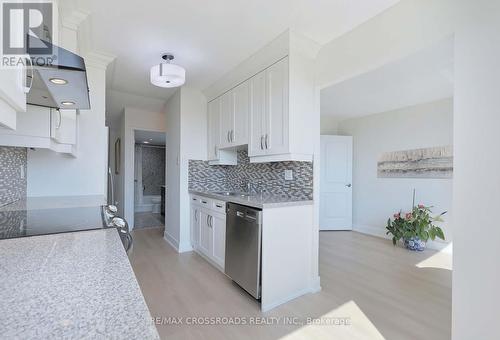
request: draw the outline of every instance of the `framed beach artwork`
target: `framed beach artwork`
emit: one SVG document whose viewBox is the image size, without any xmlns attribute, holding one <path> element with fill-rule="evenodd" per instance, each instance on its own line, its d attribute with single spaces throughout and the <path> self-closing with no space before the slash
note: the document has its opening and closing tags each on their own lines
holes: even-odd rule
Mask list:
<svg viewBox="0 0 500 340">
<path fill-rule="evenodd" d="M 441 147 L 436 147 L 399 151 L 383 153 L 378 160 L 377 172 L 378 178 L 452 178 L 453 174 L 453 146 L 443 146 Z"/>
</svg>

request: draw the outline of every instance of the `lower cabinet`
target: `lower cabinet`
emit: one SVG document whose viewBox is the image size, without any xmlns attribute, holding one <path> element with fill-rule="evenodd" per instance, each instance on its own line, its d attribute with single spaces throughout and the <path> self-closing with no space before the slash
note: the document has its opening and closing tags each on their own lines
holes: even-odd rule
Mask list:
<svg viewBox="0 0 500 340">
<path fill-rule="evenodd" d="M 225 253 L 226 217 L 225 212 L 225 203 L 214 200 L 192 196 L 191 201 L 191 242 L 194 250 L 200 253 L 215 264 L 224 271 Z"/>
</svg>

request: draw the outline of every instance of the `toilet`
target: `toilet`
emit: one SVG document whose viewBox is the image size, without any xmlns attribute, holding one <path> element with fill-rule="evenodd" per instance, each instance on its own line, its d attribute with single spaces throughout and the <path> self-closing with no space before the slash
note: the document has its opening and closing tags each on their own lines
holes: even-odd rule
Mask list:
<svg viewBox="0 0 500 340">
<path fill-rule="evenodd" d="M 152 213 L 158 213 L 158 215 L 161 211 L 161 197 L 155 197 L 151 199 L 152 207 Z"/>
</svg>

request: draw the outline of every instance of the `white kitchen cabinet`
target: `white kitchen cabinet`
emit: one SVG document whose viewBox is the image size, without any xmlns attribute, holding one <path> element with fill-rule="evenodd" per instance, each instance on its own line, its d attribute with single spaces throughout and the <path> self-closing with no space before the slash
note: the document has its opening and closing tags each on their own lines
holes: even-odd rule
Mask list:
<svg viewBox="0 0 500 340">
<path fill-rule="evenodd" d="M 248 144 L 248 134 L 249 130 L 248 127 L 249 105 L 249 81 L 246 81 L 235 87 L 232 91 L 233 109 L 233 129 L 230 135 L 231 142 L 232 146 L 238 146 Z"/>
<path fill-rule="evenodd" d="M 215 161 L 219 159 L 218 154 L 218 149 L 220 142 L 220 109 L 221 101 L 219 97 L 208 104 L 208 161 Z"/>
<path fill-rule="evenodd" d="M 262 71 L 250 79 L 250 120 L 248 153 L 250 157 L 265 155 L 267 151 L 265 147 L 264 140 L 267 130 L 267 125 L 266 121 L 267 117 L 266 108 L 266 72 Z"/>
<path fill-rule="evenodd" d="M 18 112 L 22 112 L 26 111 L 26 96 L 24 84 L 25 72 L 24 68 L 21 64 L 17 69 L 4 69 L 0 70 L 0 126 L 4 128 L 15 130 L 17 123 L 16 117 Z"/>
<path fill-rule="evenodd" d="M 195 204 L 192 204 L 191 207 L 191 238 L 191 244 L 193 248 L 194 249 L 199 242 L 200 238 L 200 211 L 199 207 Z"/>
<path fill-rule="evenodd" d="M 200 213 L 200 240 L 198 246 L 199 249 L 203 254 L 209 258 L 211 258 L 212 253 L 213 249 L 213 233 L 212 229 L 210 225 L 210 216 L 208 212 L 203 209 Z"/>
<path fill-rule="evenodd" d="M 75 156 L 76 126 L 74 130 L 73 135 L 75 139 L 75 143 L 71 144 L 67 143 L 60 143 L 51 137 L 51 126 L 53 113 L 53 109 L 28 104 L 26 112 L 18 112 L 16 116 L 16 130 L 12 130 L 4 128 L 0 128 L 0 145 L 7 146 L 36 148 L 49 149 L 59 153 L 63 153 Z M 64 126 L 71 125 L 66 123 Z"/>
<path fill-rule="evenodd" d="M 211 223 L 211 227 L 213 235 L 213 248 L 211 253 L 213 261 L 217 264 L 222 268 L 224 268 L 225 258 L 225 247 L 226 225 L 226 218 L 225 214 L 212 213 Z"/>
<path fill-rule="evenodd" d="M 288 85 L 288 60 L 286 57 L 250 79 L 251 86 L 250 95 L 251 108 L 250 113 L 251 119 L 250 130 L 249 157 L 276 155 L 285 154 L 289 152 Z"/>
<path fill-rule="evenodd" d="M 264 121 L 266 126 L 264 140 L 264 144 L 267 155 L 271 155 L 284 154 L 289 152 L 289 120 L 288 99 L 289 101 L 288 90 L 289 85 L 288 76 L 288 57 L 271 66 L 266 71 L 266 103 L 265 101 L 266 112 Z"/>
<path fill-rule="evenodd" d="M 237 161 L 237 155 L 235 150 L 220 150 L 221 134 L 221 120 L 222 98 L 220 97 L 208 103 L 208 153 L 208 160 L 211 165 L 236 165 Z"/>
<path fill-rule="evenodd" d="M 231 148 L 243 145 L 248 144 L 248 135 L 249 105 L 249 81 L 245 81 L 231 90 L 227 92 L 220 97 L 221 103 L 221 111 L 220 148 Z"/>
<path fill-rule="evenodd" d="M 76 110 L 59 110 L 51 109 L 51 138 L 57 142 L 63 144 L 69 144 L 73 145 L 76 144 L 77 126 L 77 114 Z"/>
<path fill-rule="evenodd" d="M 225 213 L 225 203 L 220 201 L 203 197 L 191 196 L 191 242 L 194 250 L 199 253 L 221 270 L 224 271 L 225 255 L 226 216 Z"/>
</svg>

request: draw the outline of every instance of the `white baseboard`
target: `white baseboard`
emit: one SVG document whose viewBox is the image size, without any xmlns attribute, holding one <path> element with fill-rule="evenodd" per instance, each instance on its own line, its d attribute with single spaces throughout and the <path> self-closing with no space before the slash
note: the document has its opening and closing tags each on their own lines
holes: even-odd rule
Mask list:
<svg viewBox="0 0 500 340">
<path fill-rule="evenodd" d="M 261 310 L 262 312 L 266 312 L 275 308 L 279 306 L 297 298 L 303 295 L 310 293 L 312 293 L 311 288 L 308 288 L 301 290 L 294 293 L 282 299 L 265 305 L 261 303 Z"/>
<path fill-rule="evenodd" d="M 320 276 L 318 276 L 312 280 L 311 285 L 310 291 L 311 293 L 315 293 L 320 292 L 322 288 L 321 289 L 320 280 Z"/>
<path fill-rule="evenodd" d="M 177 240 L 172 236 L 165 231 L 164 234 L 164 238 L 167 243 L 171 246 L 178 252 L 179 252 L 179 244 L 178 240 Z"/>
<path fill-rule="evenodd" d="M 362 225 L 358 224 L 353 224 L 353 231 L 386 239 L 392 239 L 392 237 L 386 234 L 386 229 L 379 226 Z M 451 243 L 435 239 L 437 240 L 433 241 L 429 240 L 427 243 L 427 248 L 440 251 L 447 247 Z"/>
</svg>

